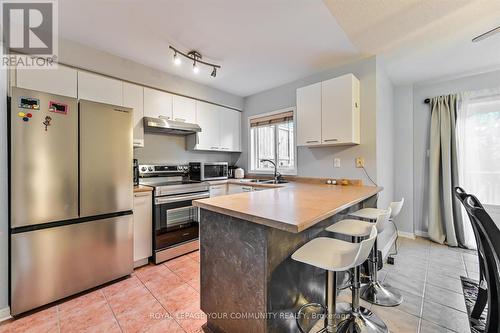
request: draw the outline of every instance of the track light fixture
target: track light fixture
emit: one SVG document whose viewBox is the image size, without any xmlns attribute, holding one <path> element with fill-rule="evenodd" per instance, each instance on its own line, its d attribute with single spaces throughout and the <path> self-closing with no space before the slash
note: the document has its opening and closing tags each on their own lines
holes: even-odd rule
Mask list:
<svg viewBox="0 0 500 333">
<path fill-rule="evenodd" d="M 194 50 L 191 51 L 186 54 L 182 52 L 171 46 L 168 47 L 174 51 L 173 61 L 175 65 L 179 66 L 182 62 L 180 56 L 182 56 L 192 61 L 193 61 L 193 71 L 196 75 L 200 71 L 199 64 L 202 64 L 206 66 L 212 67 L 213 69 L 211 73 L 211 77 L 216 77 L 217 73 L 217 68 L 219 70 L 222 66 L 211 63 L 206 62 L 201 60 L 203 56 L 198 52 Z"/>
<path fill-rule="evenodd" d="M 488 38 L 497 33 L 500 33 L 500 26 L 498 26 L 494 28 L 477 36 L 472 39 L 472 42 L 478 42 L 487 38 Z"/>
</svg>

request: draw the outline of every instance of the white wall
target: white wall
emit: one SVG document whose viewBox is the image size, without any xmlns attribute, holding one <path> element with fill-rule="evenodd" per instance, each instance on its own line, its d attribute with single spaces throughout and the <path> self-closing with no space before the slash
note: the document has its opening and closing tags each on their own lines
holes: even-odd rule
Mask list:
<svg viewBox="0 0 500 333">
<path fill-rule="evenodd" d="M 7 155 L 7 71 L 0 68 L 0 156 L 0 321 L 8 312 L 2 310 L 8 307 L 8 223 L 8 175 L 7 166 L 8 162 Z"/>
<path fill-rule="evenodd" d="M 413 148 L 413 218 L 414 230 L 416 234 L 426 235 L 428 226 L 428 206 L 427 202 L 428 194 L 428 162 L 427 151 L 429 147 L 429 138 L 430 116 L 429 106 L 423 102 L 427 98 L 447 94 L 500 87 L 500 70 L 485 73 L 416 84 L 414 86 L 396 87 L 395 102 L 397 106 L 397 113 L 400 108 L 409 118 L 410 105 L 412 106 L 413 130 L 413 145 L 408 135 L 409 131 L 403 129 L 408 129 L 409 120 L 406 116 L 396 117 L 396 154 L 397 158 L 396 167 L 396 195 L 410 192 L 408 184 L 409 171 L 399 172 L 398 162 L 405 163 L 408 157 L 404 150 Z M 399 154 L 403 154 L 400 159 Z"/>
<path fill-rule="evenodd" d="M 296 89 L 311 84 L 352 72 L 360 80 L 361 100 L 361 144 L 357 146 L 313 148 L 299 147 L 297 156 L 298 166 L 298 175 L 308 177 L 326 177 L 360 179 L 366 184 L 371 184 L 365 176 L 362 170 L 355 168 L 355 157 L 364 157 L 367 171 L 373 179 L 377 179 L 376 164 L 376 102 L 377 98 L 376 81 L 376 57 L 372 57 L 351 63 L 316 74 L 273 89 L 268 90 L 245 98 L 242 119 L 242 147 L 243 151 L 237 164 L 247 170 L 248 166 L 248 117 L 296 105 Z M 333 158 L 341 158 L 341 168 L 333 168 Z"/>
<path fill-rule="evenodd" d="M 394 141 L 394 197 L 396 201 L 401 198 L 405 198 L 405 202 L 400 214 L 396 219 L 399 231 L 410 235 L 414 234 L 414 226 L 413 219 L 414 211 L 413 207 L 414 203 L 413 182 L 414 167 L 413 158 L 413 86 L 401 86 L 395 88 L 394 95 L 394 126 L 395 130 Z"/>
<path fill-rule="evenodd" d="M 382 66 L 377 63 L 377 74 L 376 78 L 377 100 L 376 131 L 376 154 L 377 176 L 377 183 L 384 187 L 384 191 L 379 194 L 378 205 L 379 208 L 386 208 L 394 199 L 394 88 L 390 80 Z"/>
</svg>

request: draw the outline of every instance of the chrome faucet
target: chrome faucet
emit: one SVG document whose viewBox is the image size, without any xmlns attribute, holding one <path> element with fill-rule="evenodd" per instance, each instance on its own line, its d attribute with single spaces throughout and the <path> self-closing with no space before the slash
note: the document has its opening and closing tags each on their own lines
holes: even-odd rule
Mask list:
<svg viewBox="0 0 500 333">
<path fill-rule="evenodd" d="M 274 167 L 274 181 L 276 184 L 279 183 L 280 177 L 281 179 L 281 174 L 279 174 L 277 170 L 277 166 L 275 162 L 271 160 L 267 159 L 261 159 L 260 161 L 261 163 L 266 162 L 267 162 L 271 163 Z"/>
</svg>

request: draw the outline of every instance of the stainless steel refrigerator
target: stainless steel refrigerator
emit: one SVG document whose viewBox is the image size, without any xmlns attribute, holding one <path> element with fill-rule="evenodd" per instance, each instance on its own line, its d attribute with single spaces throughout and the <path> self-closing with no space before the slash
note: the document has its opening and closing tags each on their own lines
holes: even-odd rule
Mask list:
<svg viewBox="0 0 500 333">
<path fill-rule="evenodd" d="M 10 103 L 10 286 L 11 314 L 16 315 L 129 274 L 133 271 L 133 151 L 133 116 L 132 109 L 17 88 L 13 88 Z"/>
</svg>

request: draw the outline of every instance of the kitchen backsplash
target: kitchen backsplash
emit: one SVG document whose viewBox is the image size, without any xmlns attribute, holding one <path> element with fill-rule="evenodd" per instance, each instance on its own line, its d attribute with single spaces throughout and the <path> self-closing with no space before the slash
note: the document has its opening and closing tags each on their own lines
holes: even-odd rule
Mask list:
<svg viewBox="0 0 500 333">
<path fill-rule="evenodd" d="M 233 164 L 238 160 L 240 153 L 207 152 L 186 150 L 186 138 L 183 136 L 169 136 L 161 134 L 146 133 L 144 137 L 144 148 L 134 148 L 134 158 L 138 159 L 139 163 L 147 164 L 148 163 L 183 163 L 192 161 L 213 162 L 229 162 L 229 164 Z"/>
</svg>

